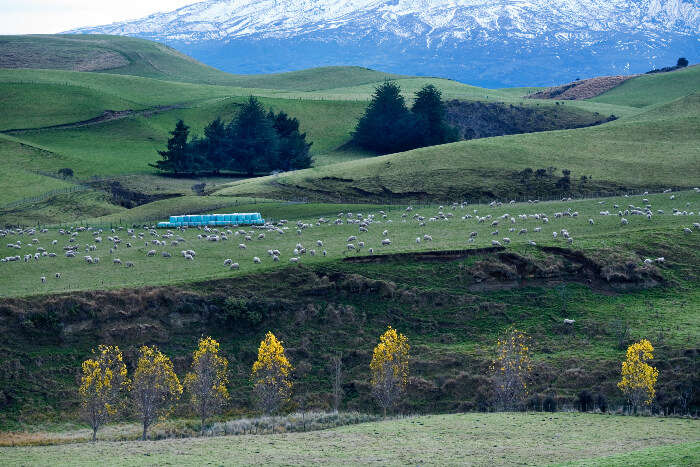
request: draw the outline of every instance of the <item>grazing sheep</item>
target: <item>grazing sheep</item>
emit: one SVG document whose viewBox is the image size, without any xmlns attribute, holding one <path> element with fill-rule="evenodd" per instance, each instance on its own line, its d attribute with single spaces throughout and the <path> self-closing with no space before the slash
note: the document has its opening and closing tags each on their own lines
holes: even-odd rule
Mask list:
<svg viewBox="0 0 700 467">
<path fill-rule="evenodd" d="M 591 218 L 588 219 L 589 225 L 594 225 L 595 223 L 593 219 Z"/>
<path fill-rule="evenodd" d="M 170 258 L 171 256 L 171 254 L 169 252 L 165 251 L 162 252 L 162 257 L 166 258 Z"/>
<path fill-rule="evenodd" d="M 355 250 L 356 249 L 354 244 L 347 244 L 346 247 L 348 251 L 353 250 Z"/>
<path fill-rule="evenodd" d="M 231 259 L 225 259 L 224 264 L 224 266 L 231 266 L 233 262 Z"/>
<path fill-rule="evenodd" d="M 500 242 L 496 240 L 492 240 L 491 243 L 494 246 L 502 246 Z"/>
<path fill-rule="evenodd" d="M 260 233 L 258 236 L 258 240 L 259 239 L 261 240 L 265 238 L 265 234 L 264 233 Z"/>
<path fill-rule="evenodd" d="M 134 263 L 129 261 L 128 260 L 125 264 L 126 269 L 127 268 L 131 268 L 134 267 Z"/>
<path fill-rule="evenodd" d="M 239 270 L 240 266 L 239 267 L 239 263 L 235 262 L 236 263 L 232 263 L 230 267 L 231 270 Z"/>
<path fill-rule="evenodd" d="M 565 319 L 563 320 L 564 324 L 566 324 L 571 325 L 575 323 L 575 320 L 571 319 Z"/>
<path fill-rule="evenodd" d="M 384 246 L 392 245 L 390 244 L 392 243 L 390 239 L 386 238 L 381 241 L 381 245 Z"/>
<path fill-rule="evenodd" d="M 653 259 L 647 258 L 644 260 L 644 264 L 650 265 L 654 263 Z"/>
<path fill-rule="evenodd" d="M 529 240 L 528 243 L 531 246 L 535 246 L 537 245 L 536 242 L 535 242 L 531 240 Z"/>
<path fill-rule="evenodd" d="M 507 237 L 503 238 L 503 243 L 505 244 L 509 244 L 511 243 L 511 239 Z"/>
<path fill-rule="evenodd" d="M 254 258 L 253 256 L 253 261 L 255 264 L 259 264 L 261 263 L 261 259 L 259 257 L 255 256 Z"/>
<path fill-rule="evenodd" d="M 40 278 L 42 283 L 46 283 L 46 278 L 47 277 L 43 276 Z"/>
<path fill-rule="evenodd" d="M 365 246 L 365 242 L 362 241 L 358 242 L 358 244 L 359 248 L 363 248 Z"/>
<path fill-rule="evenodd" d="M 385 236 L 385 238 L 388 234 L 388 230 L 384 230 L 382 234 L 382 236 Z"/>
<path fill-rule="evenodd" d="M 152 257 L 156 255 L 156 250 L 150 250 L 147 252 L 147 256 L 149 257 Z"/>
<path fill-rule="evenodd" d="M 242 243 L 238 245 L 239 249 L 245 249 L 247 248 L 245 244 Z"/>
<path fill-rule="evenodd" d="M 316 244 L 317 244 L 318 247 L 323 247 L 323 242 L 321 240 L 317 240 Z"/>
<path fill-rule="evenodd" d="M 692 230 L 689 228 L 685 228 L 683 229 L 684 233 L 692 233 Z"/>
<path fill-rule="evenodd" d="M 55 273 L 55 277 L 56 279 L 60 279 L 61 277 L 61 273 Z"/>
<path fill-rule="evenodd" d="M 322 253 L 322 254 L 324 257 L 327 256 L 327 250 L 324 249 Z"/>
<path fill-rule="evenodd" d="M 117 264 L 121 265 L 122 263 L 122 261 L 118 258 L 114 258 L 113 260 L 113 264 Z"/>
<path fill-rule="evenodd" d="M 665 258 L 663 257 L 659 257 L 654 260 L 658 263 L 663 263 L 665 262 Z"/>
<path fill-rule="evenodd" d="M 348 237 L 346 241 L 346 243 L 349 243 L 353 241 L 357 240 L 357 237 L 353 235 L 353 236 Z"/>
<path fill-rule="evenodd" d="M 279 256 L 275 255 L 274 256 L 273 254 L 272 259 L 274 262 L 279 262 Z"/>
<path fill-rule="evenodd" d="M 625 218 L 623 217 L 621 220 L 621 225 L 628 225 L 629 223 L 629 221 Z"/>
<path fill-rule="evenodd" d="M 421 243 L 421 239 L 420 237 L 416 237 L 415 241 L 418 245 L 419 244 Z"/>
<path fill-rule="evenodd" d="M 194 260 L 194 257 L 193 256 L 189 254 L 185 254 L 184 256 L 185 260 L 192 261 Z"/>
<path fill-rule="evenodd" d="M 297 257 L 293 257 L 288 260 L 292 263 L 297 263 L 299 262 L 299 258 Z"/>
<path fill-rule="evenodd" d="M 423 240 L 428 241 L 432 241 L 433 239 L 431 235 L 425 234 L 423 236 Z"/>
</svg>

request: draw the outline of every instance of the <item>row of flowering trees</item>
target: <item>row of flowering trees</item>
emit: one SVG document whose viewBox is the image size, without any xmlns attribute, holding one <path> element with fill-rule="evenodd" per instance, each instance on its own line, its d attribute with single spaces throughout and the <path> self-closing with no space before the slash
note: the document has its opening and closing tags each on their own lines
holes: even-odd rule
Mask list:
<svg viewBox="0 0 700 467">
<path fill-rule="evenodd" d="M 147 439 L 148 429 L 157 419 L 166 416 L 185 390 L 189 393 L 191 406 L 200 419 L 202 433 L 207 419 L 221 410 L 228 399 L 228 360 L 220 354 L 218 342 L 210 337 L 201 339 L 194 353 L 190 369 L 181 384 L 174 370 L 171 360 L 154 346 L 141 346 L 134 375 L 129 378 L 122 354 L 117 346 L 100 345 L 91 358 L 83 362 L 80 392 L 83 414 L 92 427 L 94 441 L 99 427 L 115 415 L 126 399 L 131 402 L 143 425 L 142 439 Z M 502 410 L 512 410 L 520 406 L 527 396 L 532 364 L 528 337 L 523 331 L 512 329 L 497 341 L 496 355 L 490 368 L 494 385 L 497 406 Z M 370 363 L 372 394 L 386 417 L 387 409 L 394 407 L 404 393 L 409 379 L 410 347 L 406 336 L 390 327 L 380 337 Z M 251 379 L 254 393 L 260 409 L 266 414 L 276 413 L 291 397 L 293 368 L 285 353 L 283 343 L 269 331 L 259 346 L 257 359 L 252 366 Z M 639 406 L 651 403 L 654 398 L 658 371 L 649 364 L 653 357 L 653 346 L 645 339 L 630 346 L 621 370 L 622 377 L 618 385 L 636 412 Z M 334 381 L 334 393 L 338 392 L 339 381 Z M 338 365 L 336 380 L 341 377 Z"/>
</svg>

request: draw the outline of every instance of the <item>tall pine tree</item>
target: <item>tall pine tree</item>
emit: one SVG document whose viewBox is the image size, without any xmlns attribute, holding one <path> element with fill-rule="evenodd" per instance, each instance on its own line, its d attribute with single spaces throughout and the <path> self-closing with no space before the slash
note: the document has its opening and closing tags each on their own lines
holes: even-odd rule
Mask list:
<svg viewBox="0 0 700 467">
<path fill-rule="evenodd" d="M 353 135 L 353 141 L 360 146 L 381 153 L 398 152 L 416 147 L 414 119 L 408 109 L 398 84 L 392 81 L 387 81 L 377 87 L 364 114 L 359 120 Z"/>
<path fill-rule="evenodd" d="M 191 172 L 193 168 L 188 145 L 189 127 L 184 124 L 183 120 L 179 120 L 174 130 L 170 132 L 171 136 L 168 140 L 167 145 L 167 150 L 157 152 L 162 156 L 162 160 L 150 165 L 160 170 L 177 174 Z"/>
<path fill-rule="evenodd" d="M 287 171 L 307 168 L 312 165 L 313 160 L 309 152 L 312 143 L 306 141 L 306 133 L 299 133 L 299 121 L 295 118 L 290 118 L 285 112 L 281 111 L 276 115 L 271 111 L 268 115 L 279 138 L 279 151 L 277 161 L 275 161 L 274 168 Z"/>
<path fill-rule="evenodd" d="M 241 109 L 239 113 L 228 126 L 227 151 L 230 157 L 230 168 L 241 171 L 251 176 L 257 171 L 269 170 L 271 161 L 277 160 L 279 140 L 272 123 L 265 113 L 263 106 L 255 97 L 251 96 Z"/>
<path fill-rule="evenodd" d="M 227 168 L 227 162 L 226 140 L 227 138 L 226 127 L 219 116 L 205 127 L 204 132 L 203 148 L 206 160 L 207 167 L 215 174 L 219 174 L 220 171 Z"/>
<path fill-rule="evenodd" d="M 415 94 L 415 100 L 411 110 L 417 120 L 418 140 L 420 146 L 428 146 L 442 144 L 455 141 L 458 139 L 457 133 L 446 121 L 447 114 L 446 107 L 442 100 L 442 94 L 434 85 L 430 84 L 425 86 Z"/>
</svg>

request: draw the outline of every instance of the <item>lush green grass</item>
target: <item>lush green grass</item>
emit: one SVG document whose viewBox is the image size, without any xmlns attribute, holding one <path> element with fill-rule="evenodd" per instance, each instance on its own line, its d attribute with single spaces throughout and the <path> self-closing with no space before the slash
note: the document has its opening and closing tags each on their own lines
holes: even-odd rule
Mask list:
<svg viewBox="0 0 700 467">
<path fill-rule="evenodd" d="M 313 464 L 336 465 L 361 464 L 401 465 L 413 464 L 428 465 L 472 464 L 477 465 L 511 465 L 517 463 L 540 464 L 556 462 L 594 462 L 599 460 L 614 466 L 615 459 L 640 459 L 650 465 L 661 460 L 662 454 L 680 448 L 671 458 L 687 466 L 700 461 L 698 449 L 698 421 L 690 420 L 570 414 L 472 414 L 425 416 L 347 426 L 319 432 L 168 440 L 155 442 L 103 442 L 92 445 L 80 444 L 25 448 L 0 448 L 0 452 L 6 465 L 55 465 L 69 459 L 75 464 L 150 465 L 156 464 L 201 465 L 206 462 L 221 465 L 267 464 L 272 465 L 306 465 Z M 646 447 L 650 457 L 642 458 L 643 452 L 634 452 Z M 611 455 L 619 455 L 615 458 L 600 458 Z"/>
<path fill-rule="evenodd" d="M 642 449 L 627 453 L 608 456 L 604 456 L 568 462 L 561 464 L 567 466 L 598 466 L 625 467 L 633 465 L 640 467 L 666 467 L 693 466 L 700 462 L 700 443 L 696 442 L 684 442 L 677 444 L 669 444 L 651 448 Z"/>
<path fill-rule="evenodd" d="M 460 142 L 300 171 L 271 178 L 262 178 L 235 183 L 220 193 L 230 195 L 239 195 L 296 197 L 307 196 L 348 199 L 358 196 L 358 189 L 365 191 L 364 198 L 386 196 L 386 189 L 399 198 L 421 197 L 444 200 L 485 196 L 508 197 L 526 190 L 515 173 L 528 167 L 535 169 L 552 166 L 571 170 L 574 182 L 584 175 L 594 180 L 641 188 L 684 185 L 693 186 L 700 184 L 700 167 L 697 162 L 700 120 L 700 92 L 677 101 L 649 110 L 648 114 L 587 128 L 507 136 Z"/>
<path fill-rule="evenodd" d="M 89 119 L 101 114 L 105 110 L 122 110 L 130 108 L 132 104 L 119 98 L 86 88 L 53 84 L 0 83 L 0 108 L 4 109 L 0 114 L 0 130 L 23 128 L 33 128 L 74 122 Z"/>
<path fill-rule="evenodd" d="M 48 248 L 54 238 L 61 243 L 48 249 L 59 254 L 57 258 L 47 258 L 27 264 L 18 262 L 4 263 L 0 267 L 8 273 L 0 277 L 0 293 L 4 296 L 28 295 L 62 291 L 170 284 L 225 277 L 286 267 L 297 242 L 318 250 L 319 255 L 302 259 L 307 264 L 325 263 L 346 256 L 347 237 L 358 233 L 356 224 L 333 225 L 329 223 L 308 229 L 300 237 L 292 226 L 283 236 L 271 231 L 264 240 L 243 241 L 242 237 L 232 236 L 228 242 L 210 242 L 196 238 L 200 231 L 193 228 L 181 234 L 187 240 L 186 247 L 197 251 L 196 261 L 185 262 L 179 253 L 182 247 L 154 248 L 172 253 L 174 258 L 148 258 L 144 255 L 152 246 L 145 247 L 142 240 L 131 240 L 122 232 L 123 240 L 134 242 L 134 248 L 121 248 L 111 256 L 107 250 L 112 246 L 105 240 L 92 255 L 102 257 L 100 265 L 86 265 L 80 258 L 63 258 L 61 247 L 68 242 L 54 231 L 37 235 L 41 245 Z M 553 221 L 538 233 L 531 230 L 539 224 L 535 220 L 521 221 L 513 225 L 516 232 L 507 232 L 509 225 L 502 225 L 498 237 L 489 234 L 498 227 L 492 227 L 489 222 L 477 223 L 475 219 L 462 220 L 458 217 L 470 211 L 455 210 L 456 218 L 449 222 L 429 223 L 422 228 L 416 220 L 402 223 L 402 208 L 391 208 L 387 214 L 394 222 L 386 227 L 392 240 L 391 246 L 381 246 L 383 228 L 378 225 L 360 237 L 367 243 L 362 255 L 371 247 L 378 253 L 454 249 L 491 246 L 491 238 L 511 237 L 513 247 L 527 249 L 527 240 L 533 239 L 542 245 L 561 245 L 564 241 L 552 239 L 551 230 L 566 228 L 576 240 L 575 247 L 593 250 L 619 244 L 619 234 L 645 236 L 659 231 L 662 235 L 679 233 L 694 221 L 685 216 L 674 216 L 670 214 L 673 207 L 697 211 L 700 206 L 700 194 L 693 192 L 677 193 L 673 201 L 666 195 L 652 195 L 648 197 L 655 209 L 663 209 L 667 214 L 654 216 L 650 221 L 640 216 L 632 216 L 628 226 L 621 227 L 618 216 L 601 216 L 597 213 L 604 208 L 615 210 L 611 205 L 615 203 L 625 206 L 631 201 L 641 205 L 643 197 L 606 199 L 603 206 L 595 200 L 509 205 L 498 208 L 475 206 L 480 215 L 491 214 L 495 217 L 507 213 L 547 213 Z M 378 212 L 377 206 L 295 205 L 267 202 L 246 205 L 245 201 L 222 197 L 184 197 L 155 202 L 126 212 L 122 209 L 112 215 L 90 222 L 108 227 L 120 222 L 128 225 L 147 219 L 151 224 L 159 214 L 164 221 L 170 215 L 208 209 L 215 212 L 260 212 L 267 220 L 286 219 L 300 219 L 312 225 L 320 215 L 331 219 L 341 210 Z M 0 257 L 35 252 L 35 246 L 19 250 L 0 245 Z M 569 207 L 579 212 L 579 216 L 554 220 L 554 213 Z M 135 269 L 127 269 L 110 264 L 112 257 L 136 263 Z M 241 263 L 241 270 L 235 273 L 222 265 L 226 257 Z M 93 243 L 91 232 L 82 232 L 75 241 L 82 245 Z M 280 263 L 270 261 L 267 249 L 278 249 L 283 252 Z M 438 213 L 434 207 L 417 210 L 426 219 Z M 62 272 L 62 279 L 40 283 L 39 276 L 53 277 L 55 272 Z M 425 234 L 433 235 L 433 241 L 417 244 L 414 239 Z M 478 232 L 477 242 L 470 244 L 467 240 L 469 230 Z M 526 235 L 518 235 L 517 230 L 524 227 L 531 231 Z M 262 264 L 253 265 L 253 256 L 263 258 Z M 237 249 L 238 243 L 247 243 L 248 249 Z M 324 242 L 324 248 L 314 246 L 317 239 Z M 321 249 L 328 250 L 328 257 L 320 256 Z M 595 225 L 589 225 L 588 218 L 596 219 Z M 63 206 L 54 206 L 60 213 Z"/>
<path fill-rule="evenodd" d="M 682 70 L 666 73 L 643 75 L 629 80 L 605 93 L 590 100 L 590 101 L 634 107 L 643 107 L 668 102 L 700 91 L 700 66 L 693 66 Z"/>
</svg>

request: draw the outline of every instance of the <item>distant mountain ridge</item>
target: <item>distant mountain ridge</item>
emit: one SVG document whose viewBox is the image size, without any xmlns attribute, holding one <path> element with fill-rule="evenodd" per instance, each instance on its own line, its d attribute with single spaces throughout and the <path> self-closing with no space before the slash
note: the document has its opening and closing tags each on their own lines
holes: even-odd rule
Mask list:
<svg viewBox="0 0 700 467">
<path fill-rule="evenodd" d="M 673 64 L 681 54 L 696 62 L 700 48 L 700 8 L 695 0 L 351 0 L 206 0 L 170 12 L 154 14 L 140 20 L 68 31 L 72 33 L 95 33 L 136 36 L 165 42 L 209 64 L 233 73 L 262 73 L 329 65 L 359 65 L 405 74 L 440 75 L 479 85 L 550 85 L 582 76 L 646 71 L 654 67 Z"/>
</svg>

